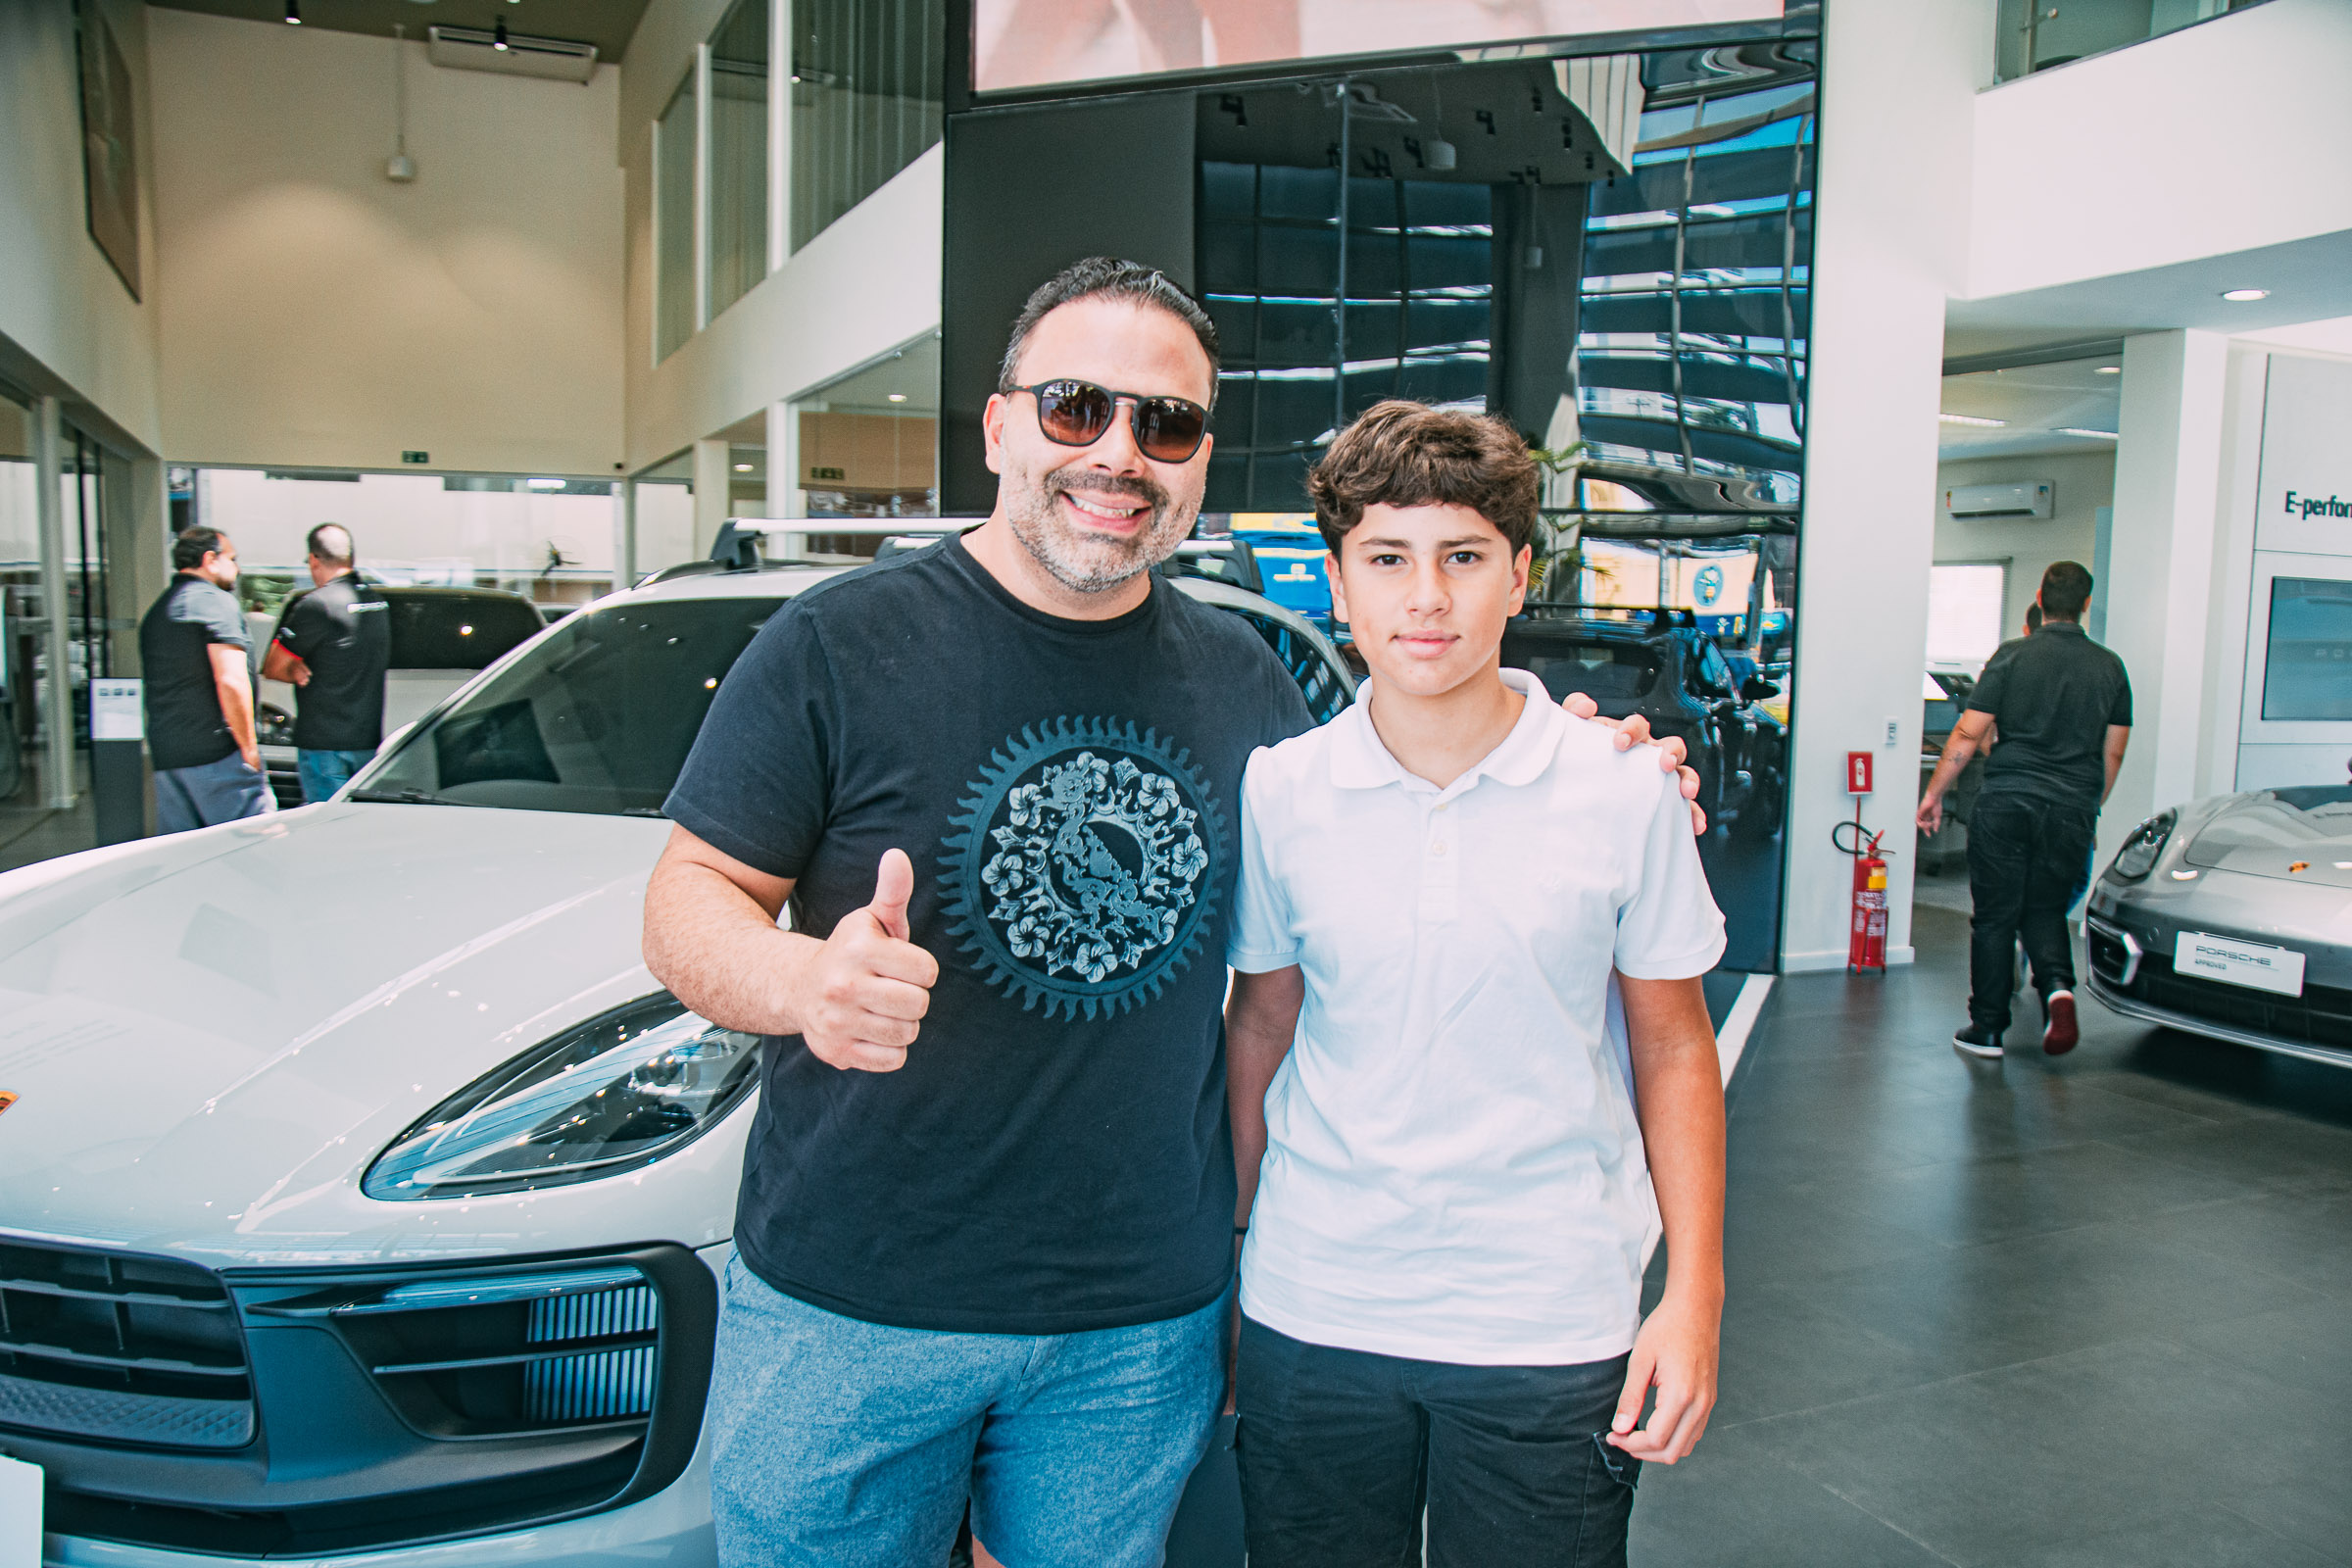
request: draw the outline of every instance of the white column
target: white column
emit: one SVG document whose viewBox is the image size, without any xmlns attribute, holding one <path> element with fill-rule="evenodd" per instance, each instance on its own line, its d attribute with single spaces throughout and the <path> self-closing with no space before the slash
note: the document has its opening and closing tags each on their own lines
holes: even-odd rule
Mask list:
<svg viewBox="0 0 2352 1568">
<path fill-rule="evenodd" d="M 694 210 L 693 233 L 694 261 L 695 327 L 698 332 L 710 322 L 710 153 L 712 111 L 710 48 L 708 42 L 697 46 L 694 69 L 696 88 L 695 113 Z"/>
<path fill-rule="evenodd" d="M 792 48 L 792 0 L 770 0 L 767 211 L 768 216 L 767 271 L 771 273 L 783 268 L 790 255 L 790 218 L 793 82 Z M 770 467 L 773 464 L 772 425 Z"/>
<path fill-rule="evenodd" d="M 71 666 L 70 610 L 65 558 L 62 435 L 58 398 L 42 395 L 33 404 L 39 572 L 45 627 L 42 646 L 48 677 L 42 723 L 47 740 L 43 762 L 43 789 L 48 807 L 68 809 L 75 803 L 74 731 Z"/>
<path fill-rule="evenodd" d="M 1846 956 L 1852 868 L 1830 845 L 1832 825 L 1854 814 L 1844 788 L 1844 753 L 1864 750 L 1874 757 L 1875 789 L 1862 817 L 1895 854 L 1889 858 L 1888 962 L 1908 962 L 1929 572 L 1932 564 L 1944 306 L 1964 267 L 1976 71 L 1991 34 L 1979 5 L 1916 6 L 1893 0 L 1844 0 L 1826 9 L 1805 483 L 1799 553 L 1790 799 L 1781 957 L 1784 970 L 1841 967 Z"/>
<path fill-rule="evenodd" d="M 808 515 L 805 494 L 800 484 L 801 466 L 798 437 L 798 416 L 789 400 L 769 404 L 766 411 L 767 447 L 766 466 L 767 515 L 771 517 L 796 517 Z"/>
<path fill-rule="evenodd" d="M 633 477 L 618 482 L 615 493 L 613 555 L 614 566 L 613 590 L 618 591 L 631 587 L 636 579 L 638 483 Z"/>
<path fill-rule="evenodd" d="M 720 525 L 730 514 L 731 455 L 729 443 L 723 439 L 698 439 L 693 448 L 694 548 L 695 558 L 707 557 L 715 542 Z"/>
<path fill-rule="evenodd" d="M 2104 601 L 2107 643 L 2124 661 L 2133 688 L 2133 724 L 2127 757 L 2100 821 L 2099 856 L 2102 864 L 2135 824 L 2155 811 L 2198 796 L 2212 647 L 2228 341 L 2221 333 L 2182 330 L 2131 336 L 2125 347 L 2110 556 L 2111 581 L 2093 585 Z"/>
</svg>

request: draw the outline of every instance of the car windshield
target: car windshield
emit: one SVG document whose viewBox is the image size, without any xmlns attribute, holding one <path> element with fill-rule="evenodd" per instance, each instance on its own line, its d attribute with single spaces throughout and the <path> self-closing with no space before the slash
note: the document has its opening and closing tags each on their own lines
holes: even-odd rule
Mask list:
<svg viewBox="0 0 2352 1568">
<path fill-rule="evenodd" d="M 657 817 L 722 679 L 760 626 L 781 606 L 781 598 L 723 598 L 624 603 L 574 613 L 547 638 L 475 692 L 427 721 L 353 798 Z"/>
</svg>

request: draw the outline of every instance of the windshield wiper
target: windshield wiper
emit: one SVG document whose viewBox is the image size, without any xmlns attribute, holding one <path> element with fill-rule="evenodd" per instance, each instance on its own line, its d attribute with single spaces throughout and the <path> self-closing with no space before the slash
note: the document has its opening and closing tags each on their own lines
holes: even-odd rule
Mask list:
<svg viewBox="0 0 2352 1568">
<path fill-rule="evenodd" d="M 415 788 L 411 787 L 395 790 L 367 789 L 355 791 L 347 798 L 352 801 L 378 804 L 424 804 L 448 806 L 470 806 L 474 804 L 451 799 Z"/>
</svg>

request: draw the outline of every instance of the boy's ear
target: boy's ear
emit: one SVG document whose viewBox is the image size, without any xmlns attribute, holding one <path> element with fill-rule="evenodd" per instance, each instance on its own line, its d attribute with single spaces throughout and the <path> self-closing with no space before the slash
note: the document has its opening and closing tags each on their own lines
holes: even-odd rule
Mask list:
<svg viewBox="0 0 2352 1568">
<path fill-rule="evenodd" d="M 1532 544 L 1520 548 L 1513 561 L 1513 586 L 1506 614 L 1517 615 L 1523 609 L 1530 585 L 1532 565 Z"/>
<path fill-rule="evenodd" d="M 1340 558 L 1337 552 L 1327 551 L 1326 565 L 1333 606 L 1332 619 L 1345 623 L 1351 621 L 1347 607 L 1345 591 L 1342 579 Z"/>
</svg>

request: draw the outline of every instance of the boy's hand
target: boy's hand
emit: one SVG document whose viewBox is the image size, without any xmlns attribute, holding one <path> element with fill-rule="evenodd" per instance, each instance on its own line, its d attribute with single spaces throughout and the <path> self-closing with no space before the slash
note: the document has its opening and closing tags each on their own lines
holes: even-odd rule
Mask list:
<svg viewBox="0 0 2352 1568">
<path fill-rule="evenodd" d="M 875 897 L 869 906 L 842 917 L 803 980 L 808 995 L 793 1012 L 805 1022 L 801 1033 L 811 1054 L 837 1068 L 892 1072 L 906 1063 L 907 1049 L 917 1036 L 940 968 L 932 955 L 910 942 L 906 909 L 913 888 L 912 865 L 903 850 L 891 849 L 880 859 Z"/>
<path fill-rule="evenodd" d="M 1689 1454 L 1703 1432 L 1716 1399 L 1721 1306 L 1668 1298 L 1643 1321 L 1631 1354 L 1627 1377 L 1607 1442 L 1640 1460 L 1671 1465 Z M 1658 1396 L 1647 1426 L 1636 1428 L 1645 1399 L 1653 1385 Z"/>
<path fill-rule="evenodd" d="M 1626 751 L 1636 744 L 1647 744 L 1659 751 L 1661 767 L 1678 772 L 1680 789 L 1685 799 L 1694 803 L 1701 784 L 1697 772 L 1687 764 L 1687 746 L 1680 737 L 1653 738 L 1646 716 L 1637 713 L 1622 719 L 1599 718 L 1596 702 L 1588 694 L 1571 692 L 1562 702 L 1562 707 L 1572 715 L 1615 729 L 1614 745 L 1618 751 Z M 1693 804 L 1691 809 L 1694 835 L 1703 837 L 1708 827 L 1704 810 Z"/>
</svg>

